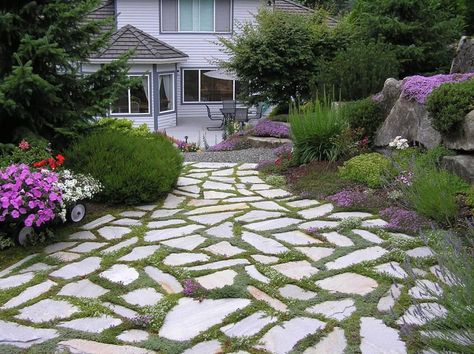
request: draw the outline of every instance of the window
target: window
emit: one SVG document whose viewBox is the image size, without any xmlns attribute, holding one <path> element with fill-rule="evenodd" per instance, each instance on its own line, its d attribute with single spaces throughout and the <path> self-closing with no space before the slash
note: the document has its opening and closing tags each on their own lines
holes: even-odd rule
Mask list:
<svg viewBox="0 0 474 354">
<path fill-rule="evenodd" d="M 183 102 L 220 102 L 224 100 L 230 100 L 235 99 L 236 86 L 236 82 L 231 80 L 224 80 L 212 78 L 205 75 L 205 73 L 212 70 L 193 70 L 185 69 L 183 72 Z"/>
<path fill-rule="evenodd" d="M 161 0 L 161 30 L 164 32 L 210 32 L 227 33 L 231 31 L 231 0 Z"/>
<path fill-rule="evenodd" d="M 141 84 L 128 88 L 119 98 L 112 106 L 111 111 L 112 114 L 150 114 L 149 87 L 149 76 L 143 76 Z M 138 75 L 131 75 L 131 77 L 136 76 L 138 77 Z"/>
<path fill-rule="evenodd" d="M 159 84 L 160 106 L 160 113 L 169 112 L 174 110 L 174 74 L 159 74 Z"/>
</svg>

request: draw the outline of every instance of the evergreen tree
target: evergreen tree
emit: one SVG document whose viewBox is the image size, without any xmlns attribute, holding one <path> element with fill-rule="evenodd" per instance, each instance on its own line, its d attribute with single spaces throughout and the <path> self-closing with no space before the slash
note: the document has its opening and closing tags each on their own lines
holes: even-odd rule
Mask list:
<svg viewBox="0 0 474 354">
<path fill-rule="evenodd" d="M 101 4 L 99 0 L 17 0 L 0 2 L 0 143 L 7 143 L 15 141 L 28 131 L 45 138 L 63 142 L 73 137 L 80 128 L 86 126 L 94 116 L 104 114 L 110 105 L 128 84 L 127 71 L 127 55 L 110 64 L 103 65 L 101 69 L 90 75 L 80 76 L 80 64 L 105 45 L 109 39 L 112 31 L 104 28 L 111 28 L 112 19 L 97 21 L 88 20 L 88 15 Z"/>
</svg>

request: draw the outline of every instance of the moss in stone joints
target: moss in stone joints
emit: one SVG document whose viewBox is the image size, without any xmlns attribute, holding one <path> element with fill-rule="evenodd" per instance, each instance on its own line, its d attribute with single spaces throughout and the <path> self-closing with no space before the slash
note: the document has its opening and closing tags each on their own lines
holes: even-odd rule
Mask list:
<svg viewBox="0 0 474 354">
<path fill-rule="evenodd" d="M 149 350 L 157 351 L 159 353 L 173 354 L 177 354 L 181 353 L 185 350 L 191 346 L 189 341 L 184 342 L 180 342 L 168 340 L 157 336 L 152 334 L 147 341 L 141 343 L 141 346 Z"/>
<path fill-rule="evenodd" d="M 147 306 L 143 308 L 143 312 L 145 316 L 150 316 L 150 321 L 147 328 L 154 332 L 158 332 L 162 325 L 166 316 L 171 309 L 176 305 L 179 299 L 179 294 L 170 295 L 165 297 L 159 301 L 156 305 L 152 306 Z"/>
</svg>

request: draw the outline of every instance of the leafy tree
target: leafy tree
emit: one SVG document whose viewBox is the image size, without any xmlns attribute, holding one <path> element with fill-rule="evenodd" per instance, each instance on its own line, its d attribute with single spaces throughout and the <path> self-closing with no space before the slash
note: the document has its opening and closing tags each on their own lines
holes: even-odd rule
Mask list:
<svg viewBox="0 0 474 354">
<path fill-rule="evenodd" d="M 319 59 L 331 56 L 336 50 L 340 44 L 338 39 L 328 28 L 324 21 L 323 15 L 307 16 L 262 10 L 257 15 L 255 24 L 244 24 L 240 33 L 230 38 L 220 38 L 223 49 L 231 57 L 228 61 L 218 63 L 223 67 L 236 72 L 241 83 L 241 98 L 253 102 L 267 100 L 273 103 L 286 103 L 291 100 L 302 100 L 311 97 L 312 89 L 315 84 L 315 75 Z"/>
<path fill-rule="evenodd" d="M 312 8 L 324 8 L 329 12 L 335 14 L 348 11 L 353 7 L 354 0 L 300 0 L 301 3 L 306 6 Z"/>
<path fill-rule="evenodd" d="M 80 76 L 80 64 L 106 44 L 112 32 L 103 30 L 111 24 L 113 19 L 98 21 L 84 20 L 91 11 L 99 6 L 100 0 L 78 0 L 74 1 L 60 0 L 18 0 L 1 2 L 0 9 L 0 127 L 0 143 L 7 143 L 17 140 L 26 130 L 49 139 L 70 138 L 80 127 L 85 126 L 92 117 L 103 114 L 124 88 L 128 85 L 127 70 L 127 55 L 112 63 L 103 65 L 97 72 L 86 76 Z"/>
<path fill-rule="evenodd" d="M 464 18 L 466 24 L 465 33 L 468 35 L 474 35 L 474 0 L 460 0 L 460 5 L 462 9 Z"/>
<path fill-rule="evenodd" d="M 460 36 L 464 25 L 459 2 L 450 0 L 357 0 L 354 9 L 351 14 L 351 19 L 360 29 L 363 36 L 377 40 L 381 40 L 392 45 L 401 64 L 401 74 L 404 76 L 416 74 L 437 72 L 449 70 L 449 66 L 452 58 L 453 52 L 452 44 L 456 43 Z"/>
</svg>

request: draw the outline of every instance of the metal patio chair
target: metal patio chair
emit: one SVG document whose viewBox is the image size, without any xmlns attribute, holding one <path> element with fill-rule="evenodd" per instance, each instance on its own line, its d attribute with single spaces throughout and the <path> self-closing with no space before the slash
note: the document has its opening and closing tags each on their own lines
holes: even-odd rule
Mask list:
<svg viewBox="0 0 474 354">
<path fill-rule="evenodd" d="M 207 127 L 207 130 L 211 131 L 216 130 L 221 130 L 224 126 L 224 117 L 222 114 L 218 113 L 212 113 L 209 106 L 207 105 L 205 105 L 207 110 L 208 118 L 212 121 L 219 121 L 221 122 L 220 126 L 216 127 Z"/>
<path fill-rule="evenodd" d="M 249 120 L 257 120 L 261 118 L 262 118 L 263 112 L 263 108 L 264 104 L 263 103 L 259 103 L 256 108 L 256 109 L 255 113 L 252 112 L 249 116 Z"/>
</svg>

